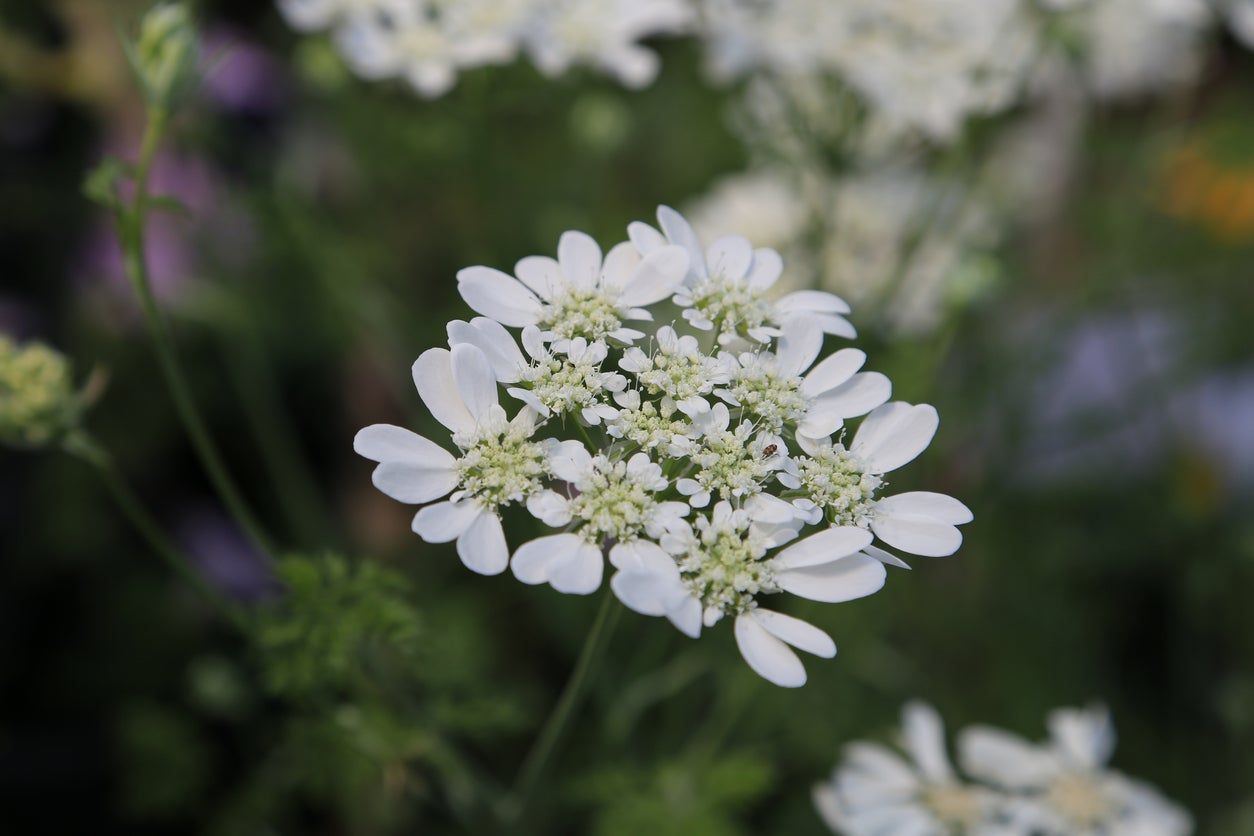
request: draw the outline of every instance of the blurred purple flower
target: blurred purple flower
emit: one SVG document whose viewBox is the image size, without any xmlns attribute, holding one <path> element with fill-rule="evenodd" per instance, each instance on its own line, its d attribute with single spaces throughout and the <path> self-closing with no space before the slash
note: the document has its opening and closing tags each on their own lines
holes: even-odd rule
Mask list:
<svg viewBox="0 0 1254 836">
<path fill-rule="evenodd" d="M 217 510 L 209 508 L 195 508 L 183 515 L 176 527 L 176 539 L 197 565 L 202 574 L 214 585 L 232 598 L 247 602 L 253 602 L 278 595 L 281 587 L 265 557 L 230 520 Z"/>
<path fill-rule="evenodd" d="M 212 31 L 204 38 L 204 51 L 210 62 L 206 75 L 205 92 L 209 100 L 224 110 L 255 115 L 264 115 L 272 112 L 280 107 L 286 95 L 286 83 L 281 64 L 267 51 L 235 30 L 223 27 Z"/>
<path fill-rule="evenodd" d="M 38 317 L 32 308 L 15 297 L 0 294 L 0 333 L 6 334 L 19 340 L 26 340 L 33 336 L 38 330 Z"/>
<path fill-rule="evenodd" d="M 1182 323 L 1154 310 L 1094 317 L 1078 324 L 1068 333 L 1053 332 L 1049 342 L 1067 347 L 1036 385 L 1026 461 L 1026 477 L 1037 482 L 1099 472 L 1106 476 L 1134 477 L 1164 463 L 1164 452 L 1179 446 L 1210 458 L 1219 470 L 1236 483 L 1254 483 L 1254 370 L 1225 374 L 1187 371 L 1177 365 L 1186 354 L 1187 334 Z"/>
</svg>

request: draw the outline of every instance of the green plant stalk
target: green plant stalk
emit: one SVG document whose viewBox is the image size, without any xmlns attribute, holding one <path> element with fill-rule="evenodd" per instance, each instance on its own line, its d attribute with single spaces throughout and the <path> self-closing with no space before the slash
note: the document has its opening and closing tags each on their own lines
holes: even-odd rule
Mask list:
<svg viewBox="0 0 1254 836">
<path fill-rule="evenodd" d="M 272 551 L 268 540 L 230 475 L 196 405 L 177 354 L 173 337 L 152 292 L 145 252 L 145 223 L 150 198 L 148 185 L 153 163 L 168 122 L 168 115 L 162 110 L 156 109 L 150 112 L 134 177 L 135 196 L 131 207 L 119 210 L 120 235 L 127 275 L 140 303 L 146 324 L 155 347 L 162 373 L 170 390 L 177 411 L 196 452 L 216 491 L 237 523 L 252 542 L 269 558 Z"/>
<path fill-rule="evenodd" d="M 612 593 L 606 589 L 599 610 L 582 648 L 575 667 L 563 690 L 558 702 L 533 744 L 520 769 L 512 795 L 503 814 L 506 824 L 517 826 L 523 822 L 536 789 L 543 778 L 559 744 L 585 696 L 588 683 L 622 613 Z"/>
<path fill-rule="evenodd" d="M 110 455 L 84 433 L 76 432 L 66 439 L 63 446 L 65 450 L 93 467 L 123 514 L 156 554 L 213 609 L 217 611 L 242 632 L 248 632 L 248 622 L 240 608 L 225 597 L 196 570 L 192 563 L 166 536 L 119 472 Z"/>
</svg>

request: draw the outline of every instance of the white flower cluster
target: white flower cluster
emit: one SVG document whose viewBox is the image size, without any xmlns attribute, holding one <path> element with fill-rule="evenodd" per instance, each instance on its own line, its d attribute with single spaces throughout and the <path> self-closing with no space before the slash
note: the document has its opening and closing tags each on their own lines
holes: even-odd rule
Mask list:
<svg viewBox="0 0 1254 836">
<path fill-rule="evenodd" d="M 404 78 L 422 95 L 435 98 L 450 90 L 462 70 L 513 62 L 521 51 L 547 76 L 559 76 L 578 63 L 609 73 L 630 88 L 650 83 L 658 72 L 658 56 L 638 44 L 641 38 L 684 31 L 692 15 L 687 0 L 417 0 L 279 0 L 279 7 L 293 27 L 304 30 L 331 30 L 345 59 L 363 78 Z"/>
<path fill-rule="evenodd" d="M 755 0 L 705 0 L 702 21 L 712 75 L 722 80 L 761 71 L 780 77 L 785 85 L 817 76 L 832 76 L 857 93 L 884 126 L 895 130 L 916 131 L 937 140 L 951 139 L 969 116 L 998 112 L 1014 102 L 1036 57 L 1038 30 L 1033 21 L 1031 4 L 1025 0 L 800 0 L 762 3 Z"/>
<path fill-rule="evenodd" d="M 906 833 L 934 836 L 1186 836 L 1194 829 L 1189 815 L 1153 788 L 1106 767 L 1114 748 L 1114 733 L 1108 712 L 1101 707 L 1054 710 L 1047 719 L 1051 739 L 1038 745 L 996 728 L 971 727 L 957 737 L 959 761 L 969 780 L 959 777 L 948 757 L 942 720 L 932 707 L 916 702 L 904 707 L 899 741 L 906 757 L 879 743 L 859 742 L 847 746 L 844 760 L 828 781 L 814 788 L 814 800 L 821 816 L 835 833 L 853 836 Z"/>
<path fill-rule="evenodd" d="M 661 207 L 658 228 L 639 222 L 628 227 L 629 239 L 604 252 L 587 234 L 567 231 L 559 240 L 557 257 L 523 257 L 510 274 L 479 265 L 458 272 L 459 293 L 479 317 L 448 324 L 449 348 L 428 349 L 414 365 L 414 384 L 435 419 L 451 431 L 456 454 L 403 428 L 377 424 L 358 433 L 355 450 L 378 464 L 373 483 L 398 501 L 425 505 L 414 517 L 413 530 L 429 543 L 453 541 L 468 568 L 488 575 L 511 568 L 518 580 L 584 595 L 601 586 L 607 560 L 615 571 L 610 587 L 625 605 L 642 614 L 665 617 L 690 637 L 731 616 L 740 650 L 751 668 L 777 685 L 797 687 L 807 678 L 793 647 L 827 658 L 836 653 L 831 638 L 811 625 L 761 606 L 763 597 L 783 592 L 832 604 L 870 595 L 886 582 L 885 564 L 906 565 L 872 541 L 922 556 L 946 556 L 958 550 L 970 511 L 951 497 L 925 491 L 886 495 L 886 476 L 923 452 L 938 427 L 933 407 L 890 401 L 891 383 L 880 373 L 861 371 L 867 356 L 853 347 L 822 356 L 826 336 L 853 337 L 844 301 L 814 289 L 774 295 L 784 265 L 779 254 L 732 234 L 703 245 L 690 224 L 676 211 Z M 522 506 L 554 532 L 522 544 L 510 555 L 499 512 L 510 505 Z M 511 419 L 501 403 L 501 386 L 521 407 Z M 670 325 L 655 322 L 667 303 L 675 315 Z M 847 439 L 846 421 L 864 416 Z"/>
</svg>

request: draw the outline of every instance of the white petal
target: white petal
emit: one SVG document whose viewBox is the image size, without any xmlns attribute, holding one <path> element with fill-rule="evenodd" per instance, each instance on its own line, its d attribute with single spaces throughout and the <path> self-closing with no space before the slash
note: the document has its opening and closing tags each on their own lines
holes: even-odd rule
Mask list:
<svg viewBox="0 0 1254 836">
<path fill-rule="evenodd" d="M 883 564 L 873 558 L 859 553 L 820 565 L 780 572 L 777 578 L 781 589 L 803 598 L 828 603 L 842 603 L 871 595 L 883 587 L 886 577 L 886 571 Z"/>
<path fill-rule="evenodd" d="M 611 579 L 611 589 L 623 604 L 639 614 L 654 617 L 666 616 L 668 603 L 674 586 L 667 578 L 649 570 L 629 568 L 618 572 Z"/>
<path fill-rule="evenodd" d="M 457 540 L 457 552 L 463 563 L 474 572 L 484 575 L 496 575 L 504 571 L 509 564 L 509 552 L 500 519 L 495 513 L 485 511 L 476 517 L 468 528 Z"/>
<path fill-rule="evenodd" d="M 616 568 L 623 570 L 631 569 L 644 570 L 663 575 L 678 581 L 680 576 L 673 559 L 658 544 L 645 540 L 635 540 L 616 544 L 610 551 L 610 562 Z"/>
<path fill-rule="evenodd" d="M 750 616 L 775 637 L 796 648 L 823 658 L 831 658 L 836 655 L 837 649 L 832 639 L 823 631 L 804 621 L 793 617 L 766 609 L 758 608 L 750 612 Z"/>
<path fill-rule="evenodd" d="M 642 255 L 646 255 L 659 248 L 667 245 L 667 241 L 664 235 L 648 224 L 641 222 L 633 222 L 628 225 L 628 235 L 631 242 Z"/>
<path fill-rule="evenodd" d="M 880 513 L 878 508 L 870 523 L 875 535 L 889 545 L 909 553 L 929 557 L 944 557 L 954 554 L 960 547 L 963 539 L 960 531 L 950 524 L 926 517 Z"/>
<path fill-rule="evenodd" d="M 568 440 L 560 443 L 550 455 L 550 467 L 555 476 L 567 482 L 576 482 L 590 471 L 592 464 L 592 457 L 581 441 L 573 440 Z"/>
<path fill-rule="evenodd" d="M 737 644 L 743 658 L 754 671 L 765 679 L 781 687 L 800 687 L 806 683 L 806 675 L 803 665 L 796 655 L 784 642 L 768 633 L 764 627 L 746 613 L 736 617 L 734 632 Z"/>
<path fill-rule="evenodd" d="M 527 364 L 517 344 L 505 327 L 495 320 L 485 317 L 477 317 L 468 323 L 457 320 L 450 322 L 447 327 L 450 344 L 465 343 L 474 345 L 482 351 L 490 362 L 495 378 L 502 383 L 517 383 L 520 378 L 520 369 Z"/>
<path fill-rule="evenodd" d="M 706 275 L 706 268 L 700 240 L 691 226 L 681 214 L 667 206 L 659 206 L 657 214 L 660 226 L 670 243 L 678 245 L 688 251 L 690 258 L 690 271 L 697 275 L 702 276 Z"/>
<path fill-rule="evenodd" d="M 558 528 L 564 526 L 569 523 L 572 517 L 569 500 L 552 490 L 543 490 L 528 497 L 526 504 L 528 511 L 535 517 L 551 527 Z"/>
<path fill-rule="evenodd" d="M 951 783 L 954 776 L 946 751 L 943 725 L 939 715 L 933 707 L 917 700 L 904 706 L 902 720 L 902 743 L 926 778 L 935 783 Z"/>
<path fill-rule="evenodd" d="M 436 469 L 454 466 L 455 460 L 452 455 L 435 443 L 407 429 L 392 425 L 376 424 L 364 428 L 357 433 L 354 439 L 354 451 L 365 458 L 378 462 L 401 462 L 424 465 Z"/>
<path fill-rule="evenodd" d="M 625 285 L 619 298 L 619 304 L 631 307 L 651 305 L 673 294 L 681 284 L 688 270 L 689 258 L 686 250 L 677 246 L 667 246 L 650 253 L 640 262 Z"/>
<path fill-rule="evenodd" d="M 679 606 L 675 607 L 667 613 L 667 617 L 676 628 L 691 638 L 699 638 L 702 626 L 702 608 L 699 600 L 689 594 Z"/>
<path fill-rule="evenodd" d="M 600 276 L 602 261 L 602 251 L 593 239 L 585 233 L 577 231 L 569 231 L 562 234 L 558 248 L 558 260 L 563 274 L 567 281 L 574 286 L 587 289 L 595 287 Z"/>
<path fill-rule="evenodd" d="M 744 507 L 755 522 L 773 524 L 785 524 L 790 523 L 796 518 L 795 509 L 788 501 L 765 493 L 760 493 L 753 496 L 745 502 Z"/>
<path fill-rule="evenodd" d="M 959 759 L 962 770 L 969 775 L 998 787 L 1020 790 L 1044 788 L 1058 772 L 1057 764 L 1049 752 L 1011 733 L 988 727 L 972 727 L 961 732 L 957 740 Z"/>
<path fill-rule="evenodd" d="M 808 317 L 819 326 L 824 333 L 843 338 L 852 339 L 857 336 L 856 328 L 847 320 L 841 316 L 833 314 L 815 314 Z"/>
<path fill-rule="evenodd" d="M 838 351 L 824 359 L 806 375 L 801 387 L 802 393 L 808 397 L 815 397 L 848 381 L 865 364 L 866 356 L 860 349 L 846 348 Z"/>
<path fill-rule="evenodd" d="M 774 563 L 780 570 L 797 569 L 817 566 L 847 557 L 861 550 L 871 544 L 873 538 L 870 532 L 854 526 L 842 526 L 831 528 L 808 537 L 783 550 L 774 559 Z"/>
<path fill-rule="evenodd" d="M 779 299 L 776 303 L 777 310 L 792 313 L 815 314 L 850 314 L 850 307 L 846 302 L 833 294 L 822 291 L 810 290 L 801 290 L 790 293 Z"/>
<path fill-rule="evenodd" d="M 624 241 L 613 246 L 606 255 L 601 270 L 601 284 L 602 288 L 614 294 L 619 294 L 628 283 L 632 275 L 638 267 L 641 261 L 641 255 L 630 241 Z"/>
<path fill-rule="evenodd" d="M 891 383 L 887 377 L 877 372 L 864 372 L 855 375 L 844 383 L 829 390 L 820 395 L 811 406 L 811 410 L 846 418 L 861 416 L 885 403 L 891 395 Z"/>
<path fill-rule="evenodd" d="M 550 302 L 559 292 L 564 284 L 559 263 L 549 256 L 528 256 L 518 261 L 515 266 L 515 274 L 522 283 L 540 298 Z"/>
<path fill-rule="evenodd" d="M 470 307 L 477 312 L 510 327 L 521 327 L 537 323 L 541 313 L 541 304 L 538 298 L 518 281 L 503 272 L 487 267 L 478 266 L 461 269 L 457 275 L 459 292 Z"/>
<path fill-rule="evenodd" d="M 863 549 L 863 553 L 887 565 L 908 570 L 911 569 L 910 565 L 900 558 L 893 554 L 885 550 L 872 545 Z"/>
<path fill-rule="evenodd" d="M 413 379 L 420 397 L 435 419 L 454 433 L 473 432 L 476 426 L 475 420 L 467 409 L 458 390 L 452 371 L 450 351 L 442 348 L 433 348 L 426 351 L 415 361 L 412 371 Z"/>
<path fill-rule="evenodd" d="M 887 514 L 926 517 L 954 525 L 962 525 L 970 522 L 974 519 L 971 511 L 958 500 L 943 494 L 924 491 L 915 491 L 885 497 L 877 503 L 877 510 Z"/>
<path fill-rule="evenodd" d="M 752 289 L 759 291 L 765 291 L 775 284 L 783 270 L 783 262 L 779 253 L 772 249 L 760 248 L 754 252 L 753 263 L 746 280 Z"/>
<path fill-rule="evenodd" d="M 419 510 L 413 519 L 412 530 L 425 541 L 429 543 L 441 543 L 450 542 L 461 536 L 481 513 L 485 513 L 479 505 L 473 501 L 451 502 L 446 501 L 431 505 Z"/>
<path fill-rule="evenodd" d="M 540 537 L 525 543 L 515 551 L 511 564 L 512 572 L 520 582 L 533 585 L 548 581 L 550 565 L 565 555 L 574 553 L 585 543 L 578 535 L 566 533 Z"/>
<path fill-rule="evenodd" d="M 715 240 L 706 251 L 706 259 L 707 269 L 710 275 L 715 275 L 734 280 L 738 280 L 747 276 L 753 261 L 753 248 L 749 241 L 741 236 L 729 235 Z"/>
<path fill-rule="evenodd" d="M 561 556 L 549 564 L 549 582 L 555 590 L 567 594 L 585 595 L 594 592 L 600 586 L 604 569 L 604 561 L 601 549 L 594 545 L 581 541 L 579 548 L 570 553 Z"/>
<path fill-rule="evenodd" d="M 421 504 L 435 500 L 450 493 L 460 483 L 460 475 L 451 464 L 443 467 L 432 467 L 428 465 L 394 461 L 381 463 L 373 470 L 372 483 L 383 493 L 393 499 L 406 504 Z"/>
<path fill-rule="evenodd" d="M 892 402 L 881 406 L 872 411 L 862 423 L 855 436 L 851 451 L 877 473 L 889 472 L 913 460 L 927 447 L 937 430 L 939 419 L 935 409 L 929 405 L 912 405 L 902 402 Z"/>
<path fill-rule="evenodd" d="M 789 376 L 799 376 L 813 363 L 822 349 L 823 333 L 812 323 L 801 319 L 779 339 L 777 361 L 782 371 Z"/>
<path fill-rule="evenodd" d="M 464 343 L 453 347 L 451 354 L 453 377 L 465 406 L 477 423 L 485 423 L 492 408 L 498 406 L 498 396 L 497 383 L 487 356 L 475 345 Z"/>
</svg>

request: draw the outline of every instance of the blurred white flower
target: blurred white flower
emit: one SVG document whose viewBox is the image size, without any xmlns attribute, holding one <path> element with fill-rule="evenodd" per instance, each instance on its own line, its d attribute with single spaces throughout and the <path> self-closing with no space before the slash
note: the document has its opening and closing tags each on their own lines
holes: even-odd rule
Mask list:
<svg viewBox="0 0 1254 836">
<path fill-rule="evenodd" d="M 409 0 L 278 0 L 280 9 L 292 27 L 306 31 L 329 30 L 351 68 L 368 79 L 403 78 L 420 94 L 429 97 L 441 96 L 454 85 L 460 72 L 477 67 L 510 63 L 524 50 L 545 75 L 560 75 L 576 64 L 585 64 L 609 73 L 627 86 L 640 88 L 653 80 L 658 71 L 658 57 L 637 42 L 644 38 L 683 31 L 692 15 L 685 0 Z"/>
<path fill-rule="evenodd" d="M 628 87 L 639 88 L 651 83 L 658 73 L 659 61 L 655 53 L 641 46 L 637 41 L 650 36 L 683 32 L 691 21 L 692 12 L 686 0 L 549 0 L 532 4 L 536 11 L 529 23 L 525 40 L 528 51 L 537 67 L 548 76 L 562 75 L 574 64 L 585 64 L 603 70 Z"/>
<path fill-rule="evenodd" d="M 820 815 L 833 832 L 854 836 L 906 833 L 930 836 L 961 834 L 965 836 L 1011 836 L 1015 832 L 1002 825 L 999 794 L 962 781 L 955 773 L 947 753 L 942 721 L 933 707 L 915 701 L 903 707 L 899 742 L 907 757 L 879 743 L 855 742 L 844 748 L 844 760 L 834 771 L 829 781 L 813 788 L 813 800 Z"/>
<path fill-rule="evenodd" d="M 1019 831 L 1058 836 L 1184 836 L 1193 830 L 1190 816 L 1149 786 L 1106 767 L 1114 748 L 1114 732 L 1108 712 L 1099 706 L 1086 709 L 1058 709 L 1048 716 L 1050 739 L 1046 744 L 1036 745 L 1006 731 L 988 727 L 975 727 L 963 731 L 958 738 L 960 764 L 969 775 L 1014 795 Z"/>
<path fill-rule="evenodd" d="M 1106 768 L 1115 741 L 1109 716 L 1103 708 L 1056 710 L 1049 715 L 1051 742 L 1037 746 L 1006 732 L 988 727 L 969 728 L 958 735 L 960 776 L 948 757 L 940 716 L 930 707 L 915 701 L 904 708 L 899 742 L 908 759 L 875 742 L 849 743 L 829 782 L 814 787 L 813 797 L 818 812 L 833 832 L 847 836 L 884 836 L 903 832 L 920 836 L 1186 836 L 1192 832 L 1191 816 L 1150 787 Z"/>
</svg>

